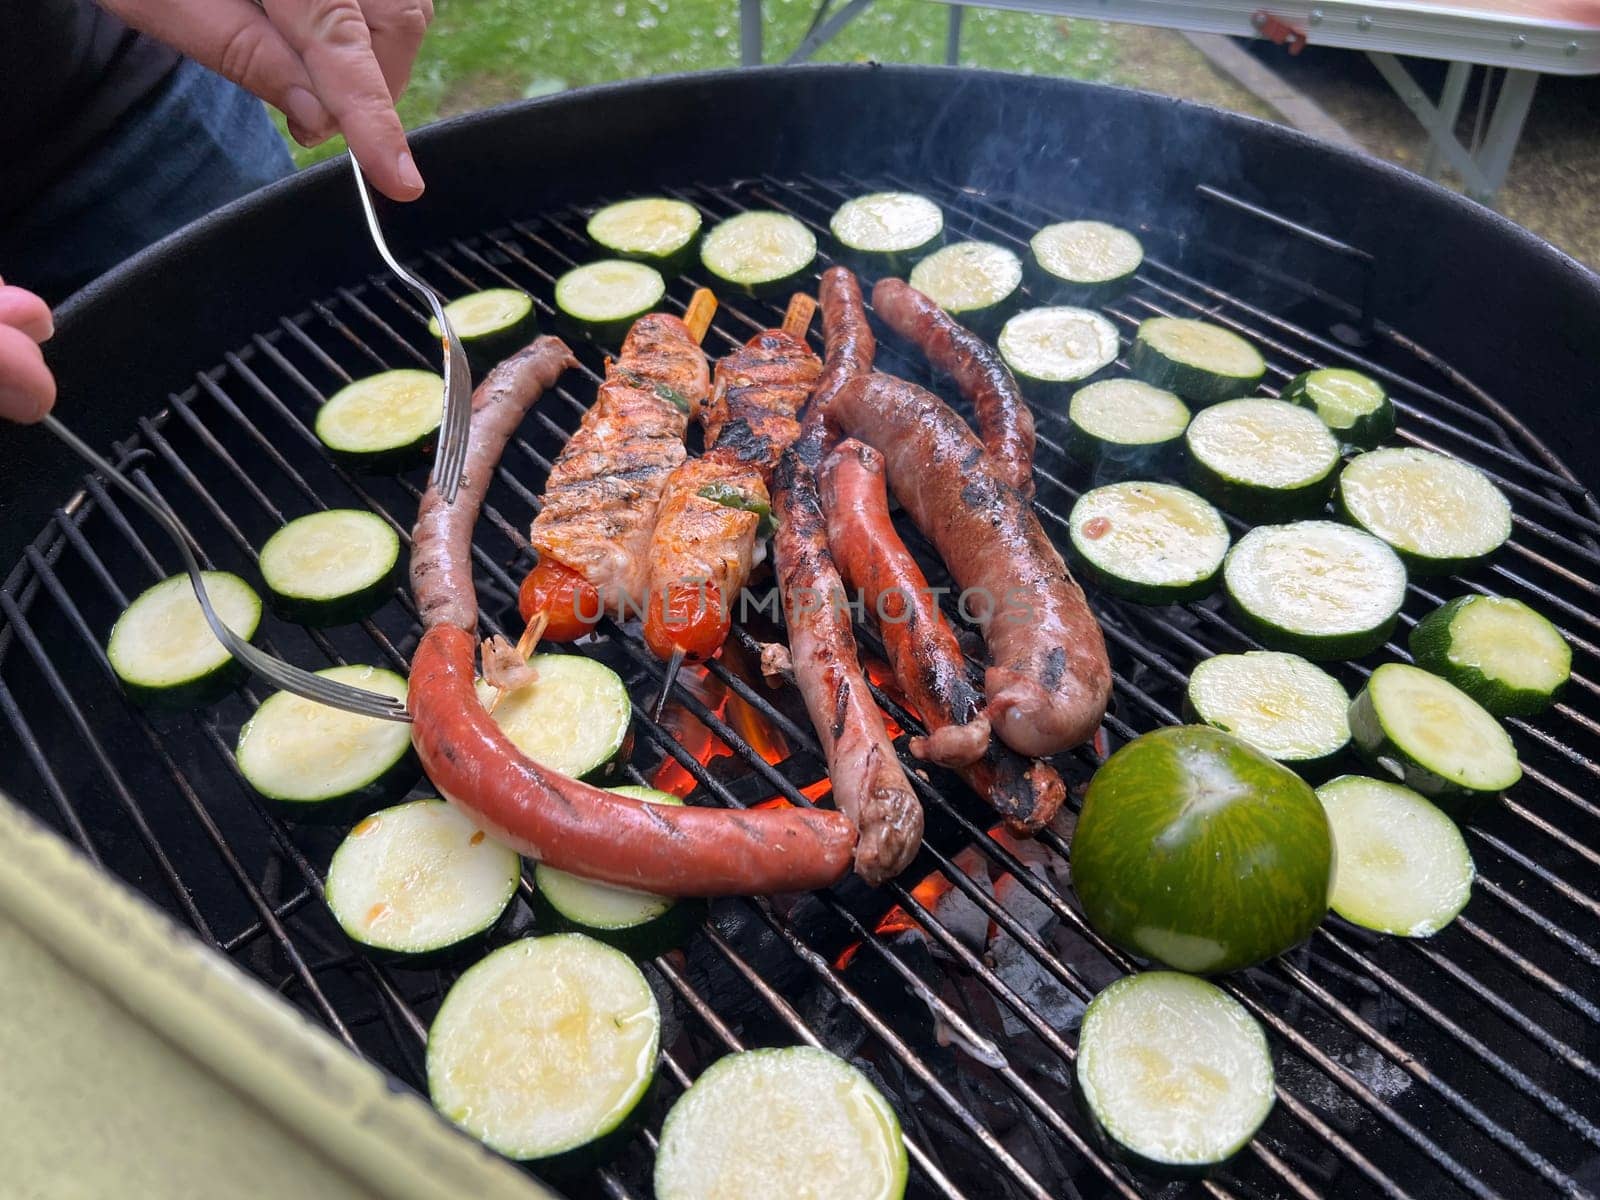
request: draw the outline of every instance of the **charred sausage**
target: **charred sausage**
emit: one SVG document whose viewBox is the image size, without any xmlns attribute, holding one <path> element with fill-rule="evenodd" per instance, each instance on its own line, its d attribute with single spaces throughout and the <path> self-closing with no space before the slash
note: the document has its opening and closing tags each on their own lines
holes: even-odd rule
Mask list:
<svg viewBox="0 0 1600 1200">
<path fill-rule="evenodd" d="M 832 414 L 846 431 L 884 454 L 890 486 L 919 529 L 933 542 L 961 590 L 962 612 L 982 627 L 992 663 L 984 675 L 989 719 L 999 738 L 1019 753 L 1031 757 L 1050 755 L 1090 739 L 1102 720 L 1110 692 L 1111 674 L 1102 633 L 1083 595 L 1026 499 L 1004 478 L 958 414 L 936 396 L 906 381 L 877 373 L 850 381 L 834 399 Z"/>
<path fill-rule="evenodd" d="M 847 439 L 828 455 L 821 470 L 821 501 L 826 516 L 829 548 L 847 586 L 862 595 L 865 608 L 873 614 L 895 678 L 928 730 L 927 736 L 910 740 L 910 749 L 915 756 L 949 767 L 969 766 L 982 758 L 991 738 L 981 694 L 968 677 L 959 644 L 934 599 L 924 575 L 899 538 L 889 515 L 882 454 L 857 440 Z"/>
<path fill-rule="evenodd" d="M 910 863 L 921 843 L 923 812 L 906 779 L 859 664 L 850 617 L 843 603 L 843 586 L 829 550 L 813 469 L 798 456 L 798 443 L 783 454 L 775 474 L 774 492 L 778 524 L 774 539 L 775 561 L 795 676 L 826 757 L 836 805 L 853 820 L 860 835 L 855 854 L 855 870 L 867 883 L 877 884 L 899 873 Z"/>
<path fill-rule="evenodd" d="M 662 894 L 756 894 L 812 888 L 832 882 L 848 869 L 856 839 L 851 823 L 840 813 L 794 809 L 748 812 L 646 804 L 600 790 L 540 767 L 519 752 L 488 715 L 475 691 L 473 663 L 477 612 L 470 557 L 472 531 L 496 462 L 525 411 L 573 360 L 567 346 L 554 338 L 542 338 L 489 373 L 476 392 L 466 477 L 453 506 L 431 490 L 423 498 L 413 544 L 412 584 L 426 629 L 413 661 L 408 700 L 413 719 L 413 740 L 425 770 L 444 796 L 517 852 L 585 877 Z"/>
<path fill-rule="evenodd" d="M 1026 759 L 991 739 L 989 722 L 982 708 L 982 697 L 969 678 L 963 651 L 927 586 L 925 577 L 897 534 L 889 516 L 882 455 L 870 447 L 849 438 L 827 457 L 822 478 L 822 499 L 827 516 L 830 548 L 847 584 L 863 593 L 863 604 L 874 613 L 897 682 L 929 731 L 928 737 L 911 739 L 912 754 L 959 770 L 961 777 L 1003 817 L 1012 833 L 1034 835 L 1052 819 L 1065 799 L 1064 782 L 1047 762 Z"/>
<path fill-rule="evenodd" d="M 935 368 L 951 376 L 964 396 L 974 405 L 979 435 L 1000 478 L 1030 499 L 1034 492 L 1032 468 L 1035 440 L 1034 420 L 1014 377 L 995 348 L 951 318 L 934 301 L 899 278 L 884 278 L 874 286 L 873 305 L 878 314 L 896 333 L 916 344 Z"/>
</svg>

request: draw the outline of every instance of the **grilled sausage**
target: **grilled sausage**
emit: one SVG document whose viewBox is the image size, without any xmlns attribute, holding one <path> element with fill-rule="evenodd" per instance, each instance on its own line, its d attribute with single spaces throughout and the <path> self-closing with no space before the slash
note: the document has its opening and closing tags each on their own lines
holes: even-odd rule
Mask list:
<svg viewBox="0 0 1600 1200">
<path fill-rule="evenodd" d="M 468 631 L 476 628 L 478 613 L 471 563 L 471 536 L 489 483 L 506 444 L 533 403 L 567 368 L 578 365 L 566 344 L 554 337 L 540 337 L 493 368 L 473 391 L 470 439 L 462 484 L 455 504 L 451 505 L 431 486 L 421 499 L 410 553 L 410 581 L 424 627 L 445 623 Z"/>
<path fill-rule="evenodd" d="M 818 295 L 823 317 L 825 354 L 823 370 L 807 410 L 807 422 L 824 422 L 833 400 L 839 390 L 854 376 L 871 372 L 877 348 L 858 281 L 849 269 L 837 266 L 828 269 L 821 276 Z"/>
<path fill-rule="evenodd" d="M 454 506 L 430 489 L 423 499 L 413 541 L 412 583 L 426 630 L 413 660 L 408 702 L 413 718 L 413 740 L 424 768 L 441 793 L 492 834 L 523 854 L 584 877 L 663 894 L 756 894 L 807 889 L 828 884 L 848 870 L 857 837 L 849 821 L 839 813 L 794 809 L 748 812 L 650 805 L 597 789 L 541 767 L 521 754 L 488 715 L 476 693 L 473 666 L 477 612 L 470 557 L 472 531 L 496 462 L 526 410 L 573 360 L 566 346 L 554 338 L 543 338 L 491 371 L 475 394 L 467 473 Z"/>
<path fill-rule="evenodd" d="M 896 333 L 918 345 L 931 364 L 954 379 L 963 396 L 974 405 L 978 432 L 999 477 L 1029 499 L 1034 493 L 1032 467 L 1035 444 L 1034 419 L 1011 372 L 995 348 L 956 322 L 932 300 L 899 278 L 883 278 L 874 286 L 873 305 L 878 314 Z"/>
<path fill-rule="evenodd" d="M 587 878 L 659 894 L 678 895 L 765 894 L 809 889 L 831 884 L 848 869 L 856 839 L 849 821 L 837 812 L 799 808 L 750 811 L 652 805 L 607 792 L 547 770 L 519 753 L 485 710 L 474 689 L 472 635 L 449 624 L 428 629 L 413 660 L 410 691 L 414 743 L 429 777 L 443 795 L 492 835 L 523 855 Z"/>
<path fill-rule="evenodd" d="M 846 583 L 864 594 L 863 604 L 873 611 L 896 679 L 930 734 L 910 741 L 912 754 L 958 770 L 964 780 L 1000 814 L 1014 834 L 1034 835 L 1051 820 L 1065 799 L 1065 783 L 1047 762 L 1026 759 L 994 741 L 979 691 L 971 683 L 961 646 L 928 589 L 925 577 L 895 531 L 889 515 L 882 457 L 876 450 L 850 438 L 830 454 L 823 467 L 822 498 L 828 521 L 829 545 Z"/>
<path fill-rule="evenodd" d="M 850 438 L 839 445 L 823 463 L 820 477 L 822 506 L 827 517 L 828 545 L 846 585 L 863 596 L 865 608 L 872 612 L 896 679 L 929 732 L 925 737 L 911 739 L 910 748 L 915 756 L 949 767 L 968 766 L 982 758 L 990 740 L 989 721 L 982 711 L 982 696 L 968 677 L 959 644 L 929 590 L 926 578 L 897 535 L 889 515 L 882 454 Z"/>
<path fill-rule="evenodd" d="M 814 472 L 792 446 L 780 461 L 773 481 L 778 524 L 774 539 L 776 567 L 795 675 L 827 761 L 836 805 L 853 820 L 859 833 L 854 869 L 868 883 L 877 884 L 899 873 L 911 862 L 921 842 L 923 812 L 902 771 L 878 709 L 859 665 L 849 613 L 842 604 L 843 587 L 829 550 Z"/>
<path fill-rule="evenodd" d="M 690 409 L 703 404 L 711 385 L 705 355 L 681 319 L 660 313 L 643 316 L 630 330 L 619 358 L 609 366 L 594 402 L 553 465 L 546 483 L 542 506 L 529 530 L 533 547 L 579 574 L 597 591 L 602 606 L 620 617 L 644 595 L 648 580 L 648 547 L 665 481 L 687 455 L 683 443 Z"/>
<path fill-rule="evenodd" d="M 1021 755 L 1046 756 L 1088 740 L 1100 724 L 1110 695 L 1111 675 L 1103 637 L 1084 597 L 1027 501 L 1004 478 L 958 414 L 935 395 L 902 380 L 878 373 L 853 380 L 835 397 L 832 414 L 847 432 L 884 453 L 890 486 L 919 529 L 933 542 L 962 591 L 963 611 L 982 627 L 992 663 L 984 675 L 989 718 L 998 736 Z"/>
</svg>

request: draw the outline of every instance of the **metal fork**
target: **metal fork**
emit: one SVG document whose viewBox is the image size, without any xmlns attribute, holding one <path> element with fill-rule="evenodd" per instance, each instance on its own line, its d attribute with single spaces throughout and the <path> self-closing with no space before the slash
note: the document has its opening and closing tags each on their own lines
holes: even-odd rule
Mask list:
<svg viewBox="0 0 1600 1200">
<path fill-rule="evenodd" d="M 438 294 L 399 262 L 389 249 L 379 223 L 373 199 L 358 162 L 351 152 L 349 156 L 362 208 L 372 239 L 381 257 L 397 277 L 430 307 L 440 330 L 444 351 L 444 408 L 431 481 L 447 502 L 453 504 L 464 473 L 467 452 L 471 410 L 471 377 L 465 351 L 454 335 L 442 301 Z"/>
<path fill-rule="evenodd" d="M 373 718 L 409 723 L 411 719 L 402 700 L 325 678 L 289 664 L 257 648 L 228 628 L 215 613 L 203 583 L 201 568 L 193 552 L 188 533 L 165 504 L 148 495 L 51 414 L 44 417 L 42 424 L 159 522 L 177 544 L 202 612 L 214 635 L 235 659 L 269 684 L 316 702 Z"/>
</svg>

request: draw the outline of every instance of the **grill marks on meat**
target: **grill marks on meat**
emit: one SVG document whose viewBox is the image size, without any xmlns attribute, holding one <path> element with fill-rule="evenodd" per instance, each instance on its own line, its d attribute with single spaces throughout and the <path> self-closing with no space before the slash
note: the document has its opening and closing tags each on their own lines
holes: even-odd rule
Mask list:
<svg viewBox="0 0 1600 1200">
<path fill-rule="evenodd" d="M 455 505 L 450 505 L 430 486 L 420 502 L 410 555 L 410 581 L 424 627 L 445 623 L 469 631 L 477 626 L 478 612 L 471 563 L 471 535 L 491 478 L 506 445 L 531 405 L 568 368 L 578 365 L 567 346 L 557 338 L 543 336 L 493 368 L 473 391 L 471 433 L 463 480 Z"/>
<path fill-rule="evenodd" d="M 933 543 L 960 588 L 977 598 L 969 606 L 987 618 L 980 621 L 993 663 L 984 674 L 989 718 L 999 738 L 1025 757 L 1050 755 L 1088 740 L 1100 725 L 1110 693 L 1111 675 L 1102 633 L 1081 591 L 1030 506 L 998 470 L 961 418 L 939 398 L 905 381 L 876 373 L 851 380 L 835 398 L 832 414 L 848 432 L 883 453 L 890 486 L 917 526 Z"/>
<path fill-rule="evenodd" d="M 665 489 L 649 551 L 651 594 L 660 594 L 662 588 L 677 583 L 704 583 L 715 587 L 723 603 L 731 603 L 736 593 L 748 582 L 759 520 L 757 513 L 710 500 L 698 493 L 708 486 L 732 487 L 765 504 L 768 500 L 767 486 L 760 475 L 748 466 L 730 466 L 709 456 L 683 463 L 671 475 Z"/>
<path fill-rule="evenodd" d="M 814 474 L 792 447 L 780 461 L 775 475 L 778 521 L 774 549 L 793 669 L 829 768 L 835 803 L 854 822 L 859 834 L 854 869 L 869 884 L 879 884 L 907 868 L 920 846 L 924 814 L 902 771 L 879 710 L 859 665 L 849 611 L 842 603 L 842 582 L 829 550 Z"/>
<path fill-rule="evenodd" d="M 648 582 L 648 549 L 666 479 L 686 457 L 683 441 L 688 415 L 676 401 L 695 406 L 703 403 L 711 387 L 705 356 L 682 320 L 666 314 L 650 314 L 637 321 L 624 343 L 620 359 L 610 364 L 596 399 L 551 468 L 540 511 L 531 526 L 530 541 L 542 556 L 547 554 L 584 577 L 599 593 L 603 606 L 620 616 L 625 602 L 637 602 Z"/>
<path fill-rule="evenodd" d="M 424 768 L 439 791 L 483 828 L 519 852 L 564 870 L 609 883 L 669 895 L 767 894 L 826 886 L 847 870 L 856 844 L 855 830 L 841 813 L 795 809 L 748 812 L 653 805 L 615 795 L 547 770 L 520 753 L 489 716 L 476 693 L 473 667 L 477 610 L 471 571 L 471 535 L 495 465 L 511 433 L 534 401 L 574 361 L 564 343 L 543 337 L 492 371 L 475 393 L 466 478 L 453 506 L 431 489 L 423 497 L 413 543 L 412 587 L 427 629 L 413 659 L 408 701 L 413 717 L 413 740 Z"/>
<path fill-rule="evenodd" d="M 798 415 L 817 384 L 823 363 L 802 340 L 775 328 L 755 334 L 744 346 L 719 360 L 716 367 L 712 394 L 701 416 L 709 457 L 750 466 L 768 479 L 783 451 L 794 441 L 800 430 Z"/>
<path fill-rule="evenodd" d="M 798 416 L 823 366 L 805 343 L 781 329 L 761 332 L 717 363 L 711 397 L 699 413 L 710 449 L 698 460 L 678 465 L 667 482 L 649 550 L 649 587 L 652 598 L 674 585 L 714 584 L 723 606 L 730 605 L 749 579 L 759 519 L 756 513 L 700 495 L 707 486 L 742 496 L 747 504 L 770 507 L 768 482 L 779 457 L 800 431 Z"/>
<path fill-rule="evenodd" d="M 978 433 L 999 478 L 1030 499 L 1035 491 L 1032 468 L 1035 445 L 1034 419 L 1009 368 L 994 347 L 955 321 L 930 298 L 898 278 L 884 278 L 873 287 L 873 307 L 897 334 L 916 344 L 935 368 L 953 377 L 962 395 L 974 405 Z"/>
</svg>

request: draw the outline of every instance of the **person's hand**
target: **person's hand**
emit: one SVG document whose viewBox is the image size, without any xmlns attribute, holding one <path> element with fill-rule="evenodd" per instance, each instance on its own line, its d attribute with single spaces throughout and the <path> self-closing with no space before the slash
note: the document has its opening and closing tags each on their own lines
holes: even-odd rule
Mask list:
<svg viewBox="0 0 1600 1200">
<path fill-rule="evenodd" d="M 44 361 L 39 345 L 53 334 L 53 321 L 49 307 L 37 296 L 19 287 L 6 285 L 0 279 L 0 419 L 29 423 L 40 420 L 53 406 L 56 393 L 55 381 Z"/>
<path fill-rule="evenodd" d="M 393 200 L 411 200 L 422 194 L 423 181 L 412 158 L 394 103 L 402 95 L 433 11 L 433 0 L 264 0 L 260 7 L 248 0 L 101 0 L 102 5 L 132 26 L 168 44 L 247 89 L 284 113 L 293 137 L 310 147 L 341 131 L 372 184 Z"/>
</svg>

